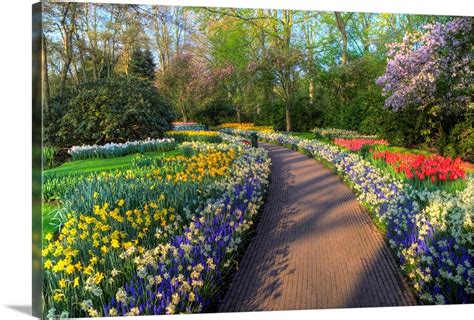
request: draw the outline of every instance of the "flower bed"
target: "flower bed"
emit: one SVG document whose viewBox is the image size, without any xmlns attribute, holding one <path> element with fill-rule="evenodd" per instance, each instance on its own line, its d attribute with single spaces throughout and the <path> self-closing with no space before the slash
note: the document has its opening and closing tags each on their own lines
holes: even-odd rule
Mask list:
<svg viewBox="0 0 474 320">
<path fill-rule="evenodd" d="M 112 158 L 134 153 L 141 153 L 155 151 L 167 151 L 175 149 L 177 144 L 173 139 L 146 139 L 148 140 L 135 141 L 131 141 L 123 143 L 108 143 L 104 145 L 92 145 L 74 146 L 70 148 L 69 152 L 74 160 L 93 158 Z"/>
<path fill-rule="evenodd" d="M 357 151 L 361 150 L 363 146 L 368 145 L 388 145 L 388 143 L 386 140 L 366 139 L 345 139 L 335 138 L 334 140 L 334 144 L 348 149 L 351 151 Z"/>
<path fill-rule="evenodd" d="M 184 147 L 192 148 L 195 152 L 190 157 L 178 156 L 154 162 L 136 160 L 132 169 L 87 178 L 63 197 L 69 212 L 59 234 L 46 234 L 44 247 L 45 287 L 44 294 L 47 316 L 79 316 L 156 314 L 182 312 L 194 312 L 204 310 L 213 302 L 225 276 L 235 265 L 235 254 L 263 200 L 262 196 L 268 184 L 270 160 L 265 150 L 248 147 L 235 138 L 224 136 L 226 144 L 210 145 L 202 142 L 184 143 Z"/>
<path fill-rule="evenodd" d="M 382 159 L 389 165 L 394 168 L 396 172 L 403 172 L 408 179 L 417 179 L 421 181 L 426 180 L 432 181 L 430 182 L 463 179 L 466 177 L 466 172 L 462 167 L 462 163 L 461 159 L 454 159 L 437 155 L 428 156 L 417 154 L 408 154 L 386 151 L 374 151 L 372 155 L 374 159 Z"/>
<path fill-rule="evenodd" d="M 222 142 L 222 139 L 218 132 L 214 131 L 205 131 L 203 130 L 199 131 L 185 130 L 180 131 L 172 131 L 166 132 L 166 137 L 172 138 L 178 142 L 191 141 L 198 141 L 216 143 Z"/>
<path fill-rule="evenodd" d="M 311 131 L 315 134 L 316 139 L 317 138 L 327 138 L 331 140 L 336 139 L 334 138 L 349 139 L 377 139 L 379 138 L 375 135 L 367 135 L 361 134 L 355 131 L 347 130 L 332 128 L 316 128 Z"/>
<path fill-rule="evenodd" d="M 260 139 L 305 151 L 326 165 L 334 169 L 358 195 L 358 200 L 367 207 L 378 224 L 385 232 L 389 243 L 396 255 L 402 269 L 421 301 L 425 303 L 474 303 L 474 178 L 470 176 L 466 179 L 467 187 L 454 193 L 449 193 L 439 190 L 416 189 L 374 166 L 357 154 L 342 150 L 338 147 L 316 140 L 307 140 L 276 133 L 258 133 Z"/>
<path fill-rule="evenodd" d="M 218 126 L 219 129 L 234 129 L 243 130 L 258 131 L 269 132 L 273 132 L 273 127 L 271 126 L 256 126 L 255 124 L 251 123 L 224 123 Z"/>
<path fill-rule="evenodd" d="M 199 124 L 195 122 L 174 122 L 172 123 L 173 127 L 173 130 L 178 131 L 197 131 L 206 130 L 206 126 L 202 124 Z"/>
</svg>

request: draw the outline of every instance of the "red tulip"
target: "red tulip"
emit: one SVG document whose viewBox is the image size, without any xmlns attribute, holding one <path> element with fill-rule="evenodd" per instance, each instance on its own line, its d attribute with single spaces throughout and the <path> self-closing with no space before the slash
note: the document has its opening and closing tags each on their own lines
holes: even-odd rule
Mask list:
<svg viewBox="0 0 474 320">
<path fill-rule="evenodd" d="M 384 151 L 373 151 L 373 159 L 382 159 L 397 172 L 403 172 L 408 179 L 416 178 L 422 181 L 427 177 L 434 183 L 437 179 L 441 181 L 463 179 L 467 176 L 461 165 L 462 161 L 458 158 L 454 160 L 451 158 L 434 155 L 427 156 L 423 155 L 407 154 Z"/>
</svg>

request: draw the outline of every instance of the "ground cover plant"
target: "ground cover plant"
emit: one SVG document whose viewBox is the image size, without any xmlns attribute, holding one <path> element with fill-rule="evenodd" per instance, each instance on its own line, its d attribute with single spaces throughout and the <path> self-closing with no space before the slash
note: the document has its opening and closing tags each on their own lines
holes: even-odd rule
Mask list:
<svg viewBox="0 0 474 320">
<path fill-rule="evenodd" d="M 238 246 L 263 200 L 262 196 L 268 182 L 269 160 L 264 150 L 252 148 L 230 137 L 225 144 L 209 144 L 201 142 L 186 142 L 180 147 L 192 150 L 187 156 L 180 155 L 159 159 L 136 156 L 130 169 L 113 171 L 87 177 L 61 196 L 66 214 L 58 232 L 46 234 L 43 252 L 45 273 L 45 315 L 80 316 L 142 314 L 156 314 L 203 310 L 213 302 L 220 287 L 223 275 L 235 264 L 233 257 Z M 153 269 L 157 260 L 149 258 L 161 252 L 165 256 L 171 254 L 158 269 Z M 151 296 L 144 293 L 155 290 Z"/>
<path fill-rule="evenodd" d="M 377 224 L 386 235 L 389 243 L 397 257 L 400 265 L 421 302 L 442 304 L 451 303 L 474 303 L 474 240 L 472 236 L 474 231 L 474 178 L 471 174 L 459 178 L 465 182 L 460 190 L 449 192 L 436 188 L 429 189 L 419 185 L 415 187 L 398 179 L 386 171 L 370 163 L 357 153 L 350 152 L 323 141 L 303 139 L 281 133 L 267 133 L 262 132 L 258 133 L 260 139 L 304 151 L 331 168 L 345 180 L 358 195 L 358 200 L 368 208 Z M 234 130 L 234 134 L 249 134 L 238 130 Z M 424 183 L 433 183 L 429 180 Z"/>
</svg>

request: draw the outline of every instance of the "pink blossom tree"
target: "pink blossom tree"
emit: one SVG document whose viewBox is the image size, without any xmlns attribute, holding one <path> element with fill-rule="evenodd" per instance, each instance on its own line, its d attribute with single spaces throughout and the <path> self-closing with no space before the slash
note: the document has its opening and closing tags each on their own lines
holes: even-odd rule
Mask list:
<svg viewBox="0 0 474 320">
<path fill-rule="evenodd" d="M 426 33 L 416 32 L 407 34 L 402 42 L 389 45 L 387 66 L 385 74 L 377 79 L 376 83 L 383 88 L 383 93 L 387 96 L 385 106 L 396 111 L 411 107 L 415 107 L 421 110 L 430 109 L 439 115 L 462 112 L 472 100 L 473 71 L 472 67 L 473 45 L 473 18 L 468 17 L 454 19 L 445 24 L 438 23 L 425 25 Z"/>
</svg>

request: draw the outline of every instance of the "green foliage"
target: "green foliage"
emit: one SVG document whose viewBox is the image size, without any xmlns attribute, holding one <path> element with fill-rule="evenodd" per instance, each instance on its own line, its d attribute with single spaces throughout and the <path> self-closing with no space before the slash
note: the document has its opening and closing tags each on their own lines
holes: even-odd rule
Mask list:
<svg viewBox="0 0 474 320">
<path fill-rule="evenodd" d="M 155 80 L 155 76 L 156 70 L 155 72 L 156 65 L 153 58 L 152 52 L 148 49 L 143 50 L 139 49 L 138 50 L 134 50 L 131 59 L 129 63 L 129 74 L 140 78 L 148 80 L 153 81 Z"/>
<path fill-rule="evenodd" d="M 42 227 L 43 234 L 47 234 L 47 233 L 56 231 L 59 223 L 57 218 L 60 213 L 61 209 L 60 205 L 56 203 L 52 202 L 50 203 L 43 203 L 42 206 L 42 211 L 43 223 L 42 221 L 43 229 Z"/>
<path fill-rule="evenodd" d="M 474 162 L 474 111 L 471 110 L 465 121 L 459 123 L 455 126 L 451 132 L 448 143 L 445 149 L 445 155 L 452 156 L 459 156 L 468 161 Z"/>
<path fill-rule="evenodd" d="M 49 144 L 59 146 L 68 146 L 86 144 L 99 144 L 107 142 L 123 142 L 127 140 L 141 140 L 151 137 L 155 138 L 162 137 L 164 132 L 172 128 L 170 123 L 174 115 L 157 90 L 149 81 L 132 77 L 121 77 L 100 80 L 96 82 L 90 82 L 68 90 L 63 97 L 57 96 L 52 98 L 49 104 L 49 110 L 45 114 L 45 139 Z"/>
<path fill-rule="evenodd" d="M 58 165 L 56 161 L 54 156 L 58 149 L 56 147 L 50 146 L 46 146 L 42 148 L 43 160 L 43 169 L 50 169 Z"/>
<path fill-rule="evenodd" d="M 309 100 L 300 93 L 297 102 L 293 107 L 291 111 L 293 130 L 298 131 L 310 131 L 319 125 L 322 113 L 320 109 L 314 107 L 309 101 Z"/>
<path fill-rule="evenodd" d="M 318 77 L 316 92 L 321 93 L 316 96 L 315 107 L 320 111 L 321 117 L 318 124 L 319 127 L 331 127 L 345 129 L 356 130 L 362 133 L 375 134 L 379 133 L 374 124 L 379 122 L 382 115 L 383 99 L 381 95 L 381 90 L 375 85 L 374 81 L 383 71 L 385 65 L 383 60 L 371 55 L 367 55 L 359 59 L 354 60 L 345 66 L 334 67 L 326 72 L 321 72 Z"/>
<path fill-rule="evenodd" d="M 310 139 L 310 140 L 315 138 L 314 134 L 311 132 L 291 132 L 290 134 L 297 137 L 305 139 Z"/>
<path fill-rule="evenodd" d="M 202 123 L 213 125 L 217 125 L 222 123 L 231 122 L 235 120 L 235 113 L 234 109 L 232 105 L 226 101 L 222 99 L 215 99 L 204 105 L 195 108 L 192 112 L 192 119 Z"/>
</svg>

